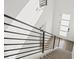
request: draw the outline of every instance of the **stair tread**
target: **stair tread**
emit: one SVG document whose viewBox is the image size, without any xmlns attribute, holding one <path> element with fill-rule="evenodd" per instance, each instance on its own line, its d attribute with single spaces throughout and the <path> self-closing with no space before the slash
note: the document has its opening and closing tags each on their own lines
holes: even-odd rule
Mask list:
<svg viewBox="0 0 79 59">
<path fill-rule="evenodd" d="M 43 57 L 42 59 L 72 59 L 72 55 L 71 52 L 66 51 L 61 49 L 55 49 L 57 50 L 53 51 L 49 54 Z"/>
</svg>

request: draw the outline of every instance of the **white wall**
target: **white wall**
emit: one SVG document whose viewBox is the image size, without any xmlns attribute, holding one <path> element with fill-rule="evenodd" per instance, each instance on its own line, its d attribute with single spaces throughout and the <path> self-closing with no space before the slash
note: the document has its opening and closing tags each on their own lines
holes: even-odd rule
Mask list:
<svg viewBox="0 0 79 59">
<path fill-rule="evenodd" d="M 54 24 L 53 23 L 54 26 L 53 27 L 54 31 L 53 29 L 53 34 L 54 34 L 58 36 L 59 36 L 59 28 L 60 22 L 62 18 L 62 14 L 65 13 L 66 14 L 70 14 L 71 18 L 70 19 L 69 29 L 70 28 L 68 35 L 66 36 L 68 37 L 64 37 L 60 36 L 60 37 L 68 39 L 72 41 L 74 40 L 74 2 L 73 4 L 74 0 L 55 0 L 54 13 L 54 22 L 53 20 Z"/>
<path fill-rule="evenodd" d="M 33 0 L 35 1 L 31 0 L 30 0 L 28 4 L 25 6 L 24 7 L 21 11 L 16 18 L 26 22 L 27 23 L 34 26 L 39 18 L 43 11 L 44 10 L 40 9 L 39 4 L 39 0 Z M 39 9 L 41 10 L 38 10 Z"/>
<path fill-rule="evenodd" d="M 53 15 L 54 17 L 53 13 L 54 9 L 54 0 L 48 0 L 47 6 L 45 6 L 44 11 L 40 17 L 38 21 L 35 26 L 39 28 L 42 26 L 45 26 L 47 28 L 43 30 L 45 30 L 51 33 L 52 33 L 53 29 L 52 25 L 53 26 L 52 24 L 53 20 Z"/>
</svg>

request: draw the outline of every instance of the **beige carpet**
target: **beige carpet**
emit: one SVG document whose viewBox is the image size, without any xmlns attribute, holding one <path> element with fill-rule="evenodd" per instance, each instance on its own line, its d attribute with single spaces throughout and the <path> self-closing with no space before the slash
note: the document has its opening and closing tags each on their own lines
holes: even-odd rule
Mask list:
<svg viewBox="0 0 79 59">
<path fill-rule="evenodd" d="M 72 55 L 71 52 L 60 49 L 56 49 L 56 50 L 47 55 L 40 59 L 72 59 Z"/>
</svg>

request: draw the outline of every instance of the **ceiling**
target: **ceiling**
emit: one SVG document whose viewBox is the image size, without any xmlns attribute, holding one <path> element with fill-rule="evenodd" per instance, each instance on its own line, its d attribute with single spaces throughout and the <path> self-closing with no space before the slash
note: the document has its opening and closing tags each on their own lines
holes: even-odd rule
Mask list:
<svg viewBox="0 0 79 59">
<path fill-rule="evenodd" d="M 13 17 L 16 17 L 18 14 L 22 9 L 30 0 L 5 0 L 4 3 L 4 13 L 9 15 Z"/>
</svg>

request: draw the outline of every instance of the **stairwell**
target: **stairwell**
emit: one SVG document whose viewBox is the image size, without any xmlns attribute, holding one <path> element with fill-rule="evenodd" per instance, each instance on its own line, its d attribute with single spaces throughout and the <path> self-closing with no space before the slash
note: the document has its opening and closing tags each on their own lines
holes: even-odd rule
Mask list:
<svg viewBox="0 0 79 59">
<path fill-rule="evenodd" d="M 21 59 L 72 59 L 72 56 L 71 51 L 72 53 L 71 49 L 73 48 L 71 48 L 73 44 L 69 44 L 71 45 L 69 47 L 67 44 L 68 49 L 64 50 L 64 49 L 59 48 L 59 39 L 57 40 L 58 42 L 55 41 L 54 48 L 56 49 L 53 49 L 53 42 L 54 42 L 52 38 L 48 39 L 47 39 L 46 43 L 47 43 L 49 50 L 48 50 L 43 53 L 38 53 L 34 55 L 23 58 Z M 30 0 L 30 1 L 21 11 L 16 18 L 20 20 L 30 24 L 34 26 L 38 26 L 35 24 L 39 22 L 37 22 L 41 15 L 42 15 L 43 11 L 43 9 L 40 9 L 38 6 L 37 0 L 35 0 L 36 2 L 35 2 L 32 0 Z M 13 31 L 26 34 L 30 34 L 37 35 L 37 34 L 22 30 L 11 27 L 9 27 L 5 30 L 8 30 Z M 16 43 L 17 45 L 17 41 L 19 43 L 30 43 L 28 42 L 33 43 L 39 43 L 41 42 L 33 41 L 20 41 L 16 40 L 18 41 L 14 40 L 14 41 L 9 40 L 5 40 L 5 44 L 10 43 L 8 44 Z M 30 38 L 27 36 L 18 35 L 8 34 L 8 36 L 6 32 L 5 35 L 5 37 L 14 37 L 28 39 L 26 38 L 30 39 L 33 38 L 31 39 L 36 39 L 34 37 L 30 37 Z M 14 45 L 16 46 L 9 46 L 5 47 L 5 50 L 7 50 L 11 48 L 11 49 L 15 48 L 19 48 L 22 47 L 22 48 L 35 46 L 37 45 L 32 45 L 28 46 L 22 45 L 18 46 Z M 19 27 L 26 28 L 32 30 L 34 30 L 32 28 L 25 25 L 18 23 L 20 22 L 12 21 L 12 23 L 10 24 L 14 25 L 21 26 Z M 15 54 L 19 52 L 22 52 L 31 50 L 32 49 L 27 50 L 29 49 L 23 49 L 25 50 L 21 50 L 13 51 L 5 52 L 5 57 L 6 55 Z M 7 58 L 4 59 L 15 59 L 22 56 L 26 55 L 26 52 L 25 54 L 21 54 L 21 55 L 14 56 Z M 49 31 L 53 30 L 51 28 L 50 30 L 48 25 L 47 24 Z M 52 17 L 47 16 L 49 17 L 47 19 L 51 18 L 50 19 L 52 20 Z M 51 11 L 49 15 L 53 16 L 50 14 L 52 14 Z M 46 20 L 45 16 L 44 19 L 45 19 L 44 22 Z M 52 23 L 52 22 L 48 20 L 48 21 Z M 41 48 L 41 44 L 39 44 L 40 46 Z M 46 12 L 48 11 L 47 9 Z M 51 25 L 50 28 L 52 27 Z M 41 31 L 36 31 L 39 32 Z M 63 45 L 65 44 L 60 44 Z M 33 1 L 33 5 L 32 3 Z M 34 5 L 36 4 L 37 4 L 37 5 Z M 51 4 L 50 5 L 51 7 Z M 46 16 L 46 13 L 45 14 Z M 66 46 L 65 47 L 66 49 Z M 70 47 L 70 50 L 69 48 Z"/>
</svg>

